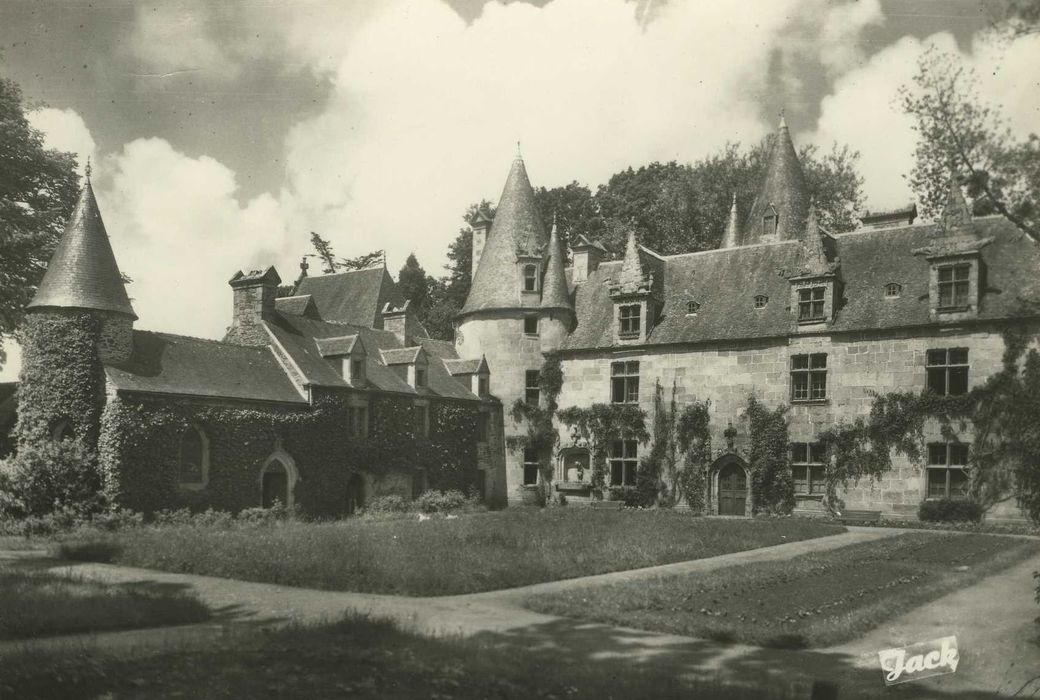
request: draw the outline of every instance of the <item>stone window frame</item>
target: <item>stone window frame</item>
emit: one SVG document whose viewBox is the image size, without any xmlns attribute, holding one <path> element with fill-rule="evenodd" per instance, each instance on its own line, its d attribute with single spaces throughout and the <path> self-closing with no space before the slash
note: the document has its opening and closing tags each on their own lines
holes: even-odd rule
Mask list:
<svg viewBox="0 0 1040 700">
<path fill-rule="evenodd" d="M 522 481 L 522 485 L 529 487 L 537 486 L 540 480 L 541 463 L 536 449 L 529 447 L 525 447 L 523 451 L 523 457 L 522 466 L 523 470 Z"/>
<path fill-rule="evenodd" d="M 620 438 L 611 441 L 608 451 L 608 462 L 610 486 L 634 487 L 636 483 L 638 464 L 638 443 L 635 439 Z M 620 473 L 620 482 L 614 478 Z"/>
<path fill-rule="evenodd" d="M 421 367 L 417 365 L 415 368 L 415 388 L 423 388 L 427 386 L 428 379 L 427 374 L 427 367 Z"/>
<path fill-rule="evenodd" d="M 618 360 L 610 363 L 610 404 L 638 404 L 640 384 L 639 378 L 640 368 L 640 360 Z"/>
<path fill-rule="evenodd" d="M 541 389 L 540 382 L 540 370 L 536 369 L 527 369 L 524 374 L 525 380 L 524 386 L 525 390 L 525 403 L 531 406 L 538 406 L 540 403 L 540 393 Z"/>
<path fill-rule="evenodd" d="M 686 307 L 686 315 L 691 316 L 695 315 L 699 312 L 701 305 L 699 302 L 691 300 L 687 302 Z"/>
<path fill-rule="evenodd" d="M 967 500 L 967 489 L 970 482 L 969 471 L 970 450 L 971 445 L 967 443 L 948 441 L 928 443 L 926 447 L 927 453 L 927 463 L 925 471 L 925 482 L 924 486 L 925 500 L 936 500 L 940 499 Z M 942 493 L 933 496 L 932 474 L 944 471 L 945 477 Z M 953 472 L 959 472 L 962 479 L 963 491 L 956 495 L 951 492 Z"/>
<path fill-rule="evenodd" d="M 802 286 L 796 290 L 797 302 L 797 314 L 799 323 L 818 323 L 826 321 L 827 317 L 826 309 L 827 285 L 821 284 Z"/>
<path fill-rule="evenodd" d="M 777 235 L 779 228 L 779 214 L 773 206 L 769 205 L 762 218 L 762 234 L 763 238 Z"/>
<path fill-rule="evenodd" d="M 190 490 L 200 490 L 206 488 L 209 480 L 210 462 L 210 450 L 208 436 L 202 426 L 191 422 L 180 434 L 178 441 L 178 457 L 177 461 L 178 475 L 178 484 L 179 488 Z M 201 478 L 197 481 L 186 481 L 182 479 L 184 462 L 185 437 L 192 434 L 199 438 L 200 456 L 201 463 L 199 467 Z"/>
<path fill-rule="evenodd" d="M 969 348 L 963 347 L 952 347 L 950 348 L 933 348 L 926 350 L 925 364 L 926 370 L 926 387 L 940 396 L 954 396 L 966 394 L 969 390 L 970 368 Z M 950 388 L 956 381 L 956 391 Z"/>
<path fill-rule="evenodd" d="M 951 311 L 964 311 L 971 307 L 972 274 L 973 262 L 961 260 L 947 262 L 935 265 L 936 279 L 936 308 L 938 312 Z M 949 273 L 949 279 L 944 279 L 944 273 Z M 959 272 L 964 274 L 958 278 Z"/>
<path fill-rule="evenodd" d="M 350 385 L 359 386 L 364 385 L 366 380 L 365 361 L 364 357 L 349 357 L 350 378 L 349 381 Z"/>
<path fill-rule="evenodd" d="M 490 393 L 490 385 L 489 376 L 486 374 L 480 374 L 478 377 L 478 388 L 477 395 L 482 398 L 488 397 Z"/>
<path fill-rule="evenodd" d="M 889 282 L 884 287 L 884 297 L 887 299 L 891 299 L 900 298 L 903 288 L 902 284 L 895 282 Z"/>
<path fill-rule="evenodd" d="M 814 442 L 792 442 L 789 447 L 790 453 L 790 462 L 795 496 L 802 498 L 822 498 L 825 493 L 826 453 L 822 443 Z M 799 481 L 796 474 L 796 470 L 805 470 L 805 490 L 799 490 Z"/>
<path fill-rule="evenodd" d="M 524 315 L 522 323 L 522 331 L 524 336 L 529 337 L 536 337 L 539 335 L 538 322 L 538 315 Z M 531 324 L 533 321 L 533 331 L 531 328 Z"/>
<path fill-rule="evenodd" d="M 754 296 L 753 300 L 754 308 L 757 309 L 764 309 L 767 305 L 769 299 L 767 295 L 763 294 L 759 294 Z"/>
<path fill-rule="evenodd" d="M 538 265 L 533 263 L 527 263 L 521 266 L 522 288 L 524 292 L 532 293 L 539 291 L 538 280 Z"/>
<path fill-rule="evenodd" d="M 828 398 L 827 376 L 828 372 L 827 359 L 827 353 L 799 353 L 791 356 L 790 372 L 791 378 L 791 403 L 812 403 L 826 402 Z"/>
<path fill-rule="evenodd" d="M 277 438 L 273 452 L 265 460 L 259 472 L 258 482 L 260 486 L 262 500 L 263 477 L 270 466 L 276 461 L 280 463 L 286 471 L 287 481 L 287 502 L 285 506 L 290 509 L 295 506 L 295 488 L 301 480 L 295 461 L 282 446 L 281 438 Z"/>
<path fill-rule="evenodd" d="M 637 338 L 641 336 L 642 320 L 642 304 L 638 303 L 626 303 L 618 305 L 618 313 L 617 317 L 618 327 L 618 337 L 624 339 Z"/>
<path fill-rule="evenodd" d="M 348 430 L 351 437 L 367 437 L 369 433 L 369 408 L 367 402 L 356 402 L 347 406 L 347 414 Z"/>
</svg>

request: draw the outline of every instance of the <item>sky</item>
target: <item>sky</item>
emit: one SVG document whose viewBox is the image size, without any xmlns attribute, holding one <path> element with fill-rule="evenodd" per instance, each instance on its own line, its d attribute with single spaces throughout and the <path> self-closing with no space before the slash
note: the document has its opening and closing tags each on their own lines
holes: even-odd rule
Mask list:
<svg viewBox="0 0 1040 700">
<path fill-rule="evenodd" d="M 868 209 L 884 209 L 913 200 L 903 178 L 913 165 L 914 132 L 897 105 L 897 89 L 911 79 L 921 51 L 935 44 L 979 73 L 982 91 L 1002 105 L 1016 134 L 1034 130 L 1040 108 L 1040 35 L 999 46 L 985 40 L 995 0 L 744 0 L 740 3 L 688 0 L 293 0 L 3 0 L 0 4 L 0 75 L 18 82 L 48 145 L 92 158 L 94 190 L 139 320 L 136 327 L 219 338 L 230 321 L 231 295 L 227 281 L 235 271 L 274 264 L 286 280 L 295 278 L 311 232 L 320 232 L 343 257 L 384 249 L 393 274 L 413 250 L 429 273 L 440 274 L 468 203 L 497 198 L 519 143 L 534 185 L 552 187 L 576 180 L 594 188 L 618 170 L 659 160 L 695 161 L 731 142 L 753 143 L 774 129 L 782 108 L 797 144 L 848 144 L 860 152 Z M 10 379 L 17 369 L 17 352 L 0 375 Z"/>
</svg>

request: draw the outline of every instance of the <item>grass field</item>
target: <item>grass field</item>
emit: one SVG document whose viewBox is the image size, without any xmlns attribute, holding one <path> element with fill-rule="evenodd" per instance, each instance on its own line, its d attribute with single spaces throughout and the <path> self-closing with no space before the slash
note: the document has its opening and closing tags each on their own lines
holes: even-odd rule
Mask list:
<svg viewBox="0 0 1040 700">
<path fill-rule="evenodd" d="M 1040 541 L 986 535 L 925 533 L 907 534 L 829 551 L 802 555 L 786 561 L 748 564 L 702 574 L 685 575 L 571 591 L 529 600 L 527 606 L 538 611 L 644 629 L 719 640 L 795 648 L 831 645 L 859 636 L 885 620 L 1009 566 L 1040 551 Z"/>
<path fill-rule="evenodd" d="M 74 576 L 43 572 L 0 569 L 0 639 L 14 639 L 117 629 L 193 623 L 209 619 L 208 609 L 194 598 L 179 591 L 152 586 L 114 585 L 85 581 Z"/>
<path fill-rule="evenodd" d="M 263 526 L 197 527 L 190 526 L 140 527 L 109 534 L 100 533 L 65 541 L 56 550 L 64 558 L 115 562 L 134 566 L 323 589 L 417 595 L 446 595 L 508 588 L 535 583 L 700 558 L 839 533 L 844 527 L 795 519 L 757 520 L 704 519 L 678 512 L 564 508 L 549 510 L 516 509 L 449 519 L 319 523 L 286 522 Z"/>
<path fill-rule="evenodd" d="M 149 700 L 156 697 L 213 698 L 412 698 L 532 700 L 539 699 L 673 698 L 711 700 L 782 700 L 799 697 L 782 688 L 723 687 L 716 682 L 682 681 L 675 673 L 656 672 L 652 663 L 635 669 L 612 660 L 569 659 L 550 652 L 497 648 L 494 644 L 470 640 L 429 639 L 402 632 L 389 623 L 350 619 L 326 627 L 290 629 L 245 639 L 220 641 L 201 652 L 178 652 L 132 661 L 99 654 L 43 654 L 3 659 L 4 674 L 0 674 L 0 697 L 33 698 L 96 697 Z"/>
</svg>

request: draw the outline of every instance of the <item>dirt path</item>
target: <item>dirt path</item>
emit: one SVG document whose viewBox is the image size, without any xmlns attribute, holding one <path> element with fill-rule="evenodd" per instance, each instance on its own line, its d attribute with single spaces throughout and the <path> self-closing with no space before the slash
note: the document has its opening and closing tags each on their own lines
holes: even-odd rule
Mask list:
<svg viewBox="0 0 1040 700">
<path fill-rule="evenodd" d="M 121 632 L 0 644 L 0 654 L 49 648 L 101 648 L 150 654 L 177 647 L 203 645 L 222 635 L 252 633 L 255 626 L 268 627 L 291 622 L 316 623 L 335 620 L 349 611 L 394 619 L 406 627 L 427 635 L 461 635 L 508 647 L 551 647 L 573 658 L 615 658 L 624 663 L 651 664 L 665 673 L 728 678 L 738 682 L 792 686 L 806 692 L 814 679 L 840 683 L 843 698 L 884 696 L 982 698 L 1014 693 L 1030 676 L 1032 654 L 1038 647 L 1022 647 L 1037 612 L 1029 587 L 1031 571 L 1040 567 L 1037 558 L 903 615 L 854 643 L 823 650 L 797 651 L 720 644 L 715 642 L 585 622 L 532 612 L 520 606 L 528 596 L 580 587 L 718 569 L 736 564 L 776 560 L 901 534 L 899 529 L 851 528 L 847 533 L 692 561 L 477 594 L 432 598 L 421 598 L 324 591 L 99 564 L 46 563 L 46 567 L 112 583 L 148 582 L 185 586 L 214 611 L 214 622 L 177 628 Z M 957 674 L 885 691 L 875 657 L 878 649 L 950 634 L 957 634 L 963 650 L 964 663 Z M 10 556 L 10 565 L 27 564 L 24 553 Z"/>
</svg>

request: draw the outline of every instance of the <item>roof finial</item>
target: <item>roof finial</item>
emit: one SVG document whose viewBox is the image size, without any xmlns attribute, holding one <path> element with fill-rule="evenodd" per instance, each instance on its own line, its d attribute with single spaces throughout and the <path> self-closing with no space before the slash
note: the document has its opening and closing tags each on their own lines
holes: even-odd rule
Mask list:
<svg viewBox="0 0 1040 700">
<path fill-rule="evenodd" d="M 557 229 L 557 211 L 554 207 L 552 225 L 552 233 L 555 233 Z"/>
<path fill-rule="evenodd" d="M 782 106 L 780 110 L 780 115 L 779 128 L 782 129 L 787 128 L 785 117 L 785 107 Z"/>
<path fill-rule="evenodd" d="M 88 155 L 86 160 L 85 171 L 84 169 L 86 181 L 87 180 L 89 184 L 91 177 L 92 169 L 90 156 Z"/>
<path fill-rule="evenodd" d="M 519 139 L 517 142 L 517 151 L 516 158 L 522 160 L 521 145 L 521 143 Z"/>
</svg>

